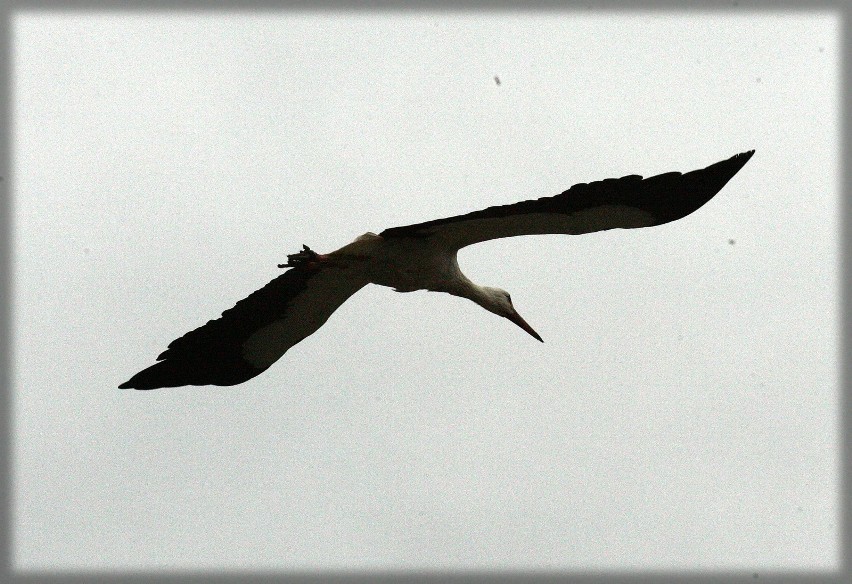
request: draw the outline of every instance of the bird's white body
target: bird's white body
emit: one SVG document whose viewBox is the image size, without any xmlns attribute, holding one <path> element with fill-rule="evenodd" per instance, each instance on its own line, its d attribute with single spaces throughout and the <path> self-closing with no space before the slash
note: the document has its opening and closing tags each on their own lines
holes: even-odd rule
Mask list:
<svg viewBox="0 0 852 584">
<path fill-rule="evenodd" d="M 685 217 L 709 201 L 752 156 L 753 150 L 689 173 L 668 173 L 644 179 L 637 175 L 576 185 L 557 196 L 494 207 L 455 217 L 387 229 L 378 234 L 366 233 L 348 245 L 328 254 L 317 254 L 305 246 L 303 251 L 287 256 L 289 270 L 208 323 L 173 341 L 155 363 L 120 386 L 141 389 L 187 385 L 235 385 L 258 375 L 280 358 L 288 349 L 319 329 L 339 306 L 368 283 L 390 287 L 399 292 L 422 290 L 443 292 L 470 299 L 491 312 L 510 320 L 539 341 L 543 340 L 515 310 L 509 294 L 502 289 L 474 284 L 461 272 L 456 258 L 459 248 L 496 238 L 555 233 L 575 235 L 616 228 L 629 229 L 659 225 Z"/>
<path fill-rule="evenodd" d="M 350 244 L 331 254 L 331 258 L 339 254 L 343 256 L 365 254 L 369 256 L 367 271 L 371 283 L 392 288 L 399 292 L 408 292 L 423 290 L 448 292 L 465 279 L 456 260 L 456 251 L 444 248 L 436 244 L 435 240 L 399 238 L 386 239 L 373 233 L 366 233 Z"/>
</svg>

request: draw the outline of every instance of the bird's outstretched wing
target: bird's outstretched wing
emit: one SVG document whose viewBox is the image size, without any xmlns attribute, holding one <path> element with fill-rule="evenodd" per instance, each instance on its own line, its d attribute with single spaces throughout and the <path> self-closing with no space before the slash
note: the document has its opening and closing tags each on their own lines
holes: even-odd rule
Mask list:
<svg viewBox="0 0 852 584">
<path fill-rule="evenodd" d="M 311 262 L 290 269 L 224 312 L 220 318 L 213 320 L 173 341 L 157 359 L 157 363 L 139 372 L 118 388 L 150 389 L 190 385 L 235 385 L 251 379 L 265 370 L 290 348 L 320 328 L 334 311 L 368 282 L 359 264 L 341 265 L 334 262 Z"/>
<path fill-rule="evenodd" d="M 636 175 L 575 185 L 559 195 L 489 208 L 467 214 L 405 226 L 387 229 L 380 234 L 383 238 L 406 237 L 428 237 L 451 249 L 457 249 L 486 240 L 523 235 L 546 234 L 581 234 L 616 228 L 633 228 L 659 225 L 682 218 L 704 205 L 741 169 L 754 153 L 753 149 L 705 168 L 685 173 L 673 172 L 646 178 Z"/>
</svg>

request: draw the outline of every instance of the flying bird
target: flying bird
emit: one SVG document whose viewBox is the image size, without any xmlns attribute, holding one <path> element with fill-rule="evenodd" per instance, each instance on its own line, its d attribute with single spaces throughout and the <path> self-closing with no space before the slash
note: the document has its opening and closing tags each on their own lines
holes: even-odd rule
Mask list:
<svg viewBox="0 0 852 584">
<path fill-rule="evenodd" d="M 543 338 L 518 314 L 507 291 L 474 283 L 460 271 L 456 253 L 463 247 L 492 239 L 535 234 L 582 234 L 617 228 L 639 228 L 664 224 L 687 216 L 708 202 L 751 158 L 753 150 L 687 173 L 672 172 L 646 178 L 636 175 L 577 184 L 558 195 L 493 207 L 462 215 L 387 229 L 378 234 L 367 233 L 334 252 L 320 255 L 306 246 L 278 268 L 290 268 L 215 319 L 173 341 L 157 358 L 158 362 L 133 376 L 119 388 L 150 389 L 191 385 L 231 386 L 245 382 L 266 370 L 293 346 L 318 330 L 338 307 L 368 283 L 390 287 L 400 292 L 423 290 L 443 292 L 469 299 L 491 312 L 509 320 L 539 341 Z"/>
</svg>

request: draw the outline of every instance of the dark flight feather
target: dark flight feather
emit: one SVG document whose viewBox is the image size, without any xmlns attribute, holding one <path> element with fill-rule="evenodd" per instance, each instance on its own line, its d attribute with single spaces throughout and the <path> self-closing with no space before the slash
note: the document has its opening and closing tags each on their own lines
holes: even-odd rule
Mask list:
<svg viewBox="0 0 852 584">
<path fill-rule="evenodd" d="M 284 318 L 290 303 L 304 291 L 309 281 L 319 270 L 301 267 L 290 269 L 224 312 L 220 318 L 208 322 L 171 342 L 166 350 L 157 357 L 158 362 L 136 374 L 118 388 L 149 389 L 190 385 L 235 385 L 251 379 L 266 369 L 254 366 L 242 357 L 242 347 L 246 340 L 258 330 L 271 323 Z"/>
<path fill-rule="evenodd" d="M 384 238 L 405 237 L 420 238 L 438 234 L 442 228 L 453 228 L 453 224 L 476 220 L 496 220 L 530 214 L 558 214 L 569 215 L 604 206 L 622 206 L 637 209 L 650 215 L 653 219 L 652 225 L 664 224 L 686 216 L 699 208 L 712 198 L 746 163 L 755 152 L 751 150 L 701 169 L 685 173 L 670 172 L 643 179 L 639 174 L 574 185 L 559 195 L 486 208 L 482 210 L 456 216 L 387 229 L 379 234 Z M 470 229 L 463 235 L 463 246 L 489 239 L 476 237 L 476 230 Z M 605 228 L 628 227 L 614 221 Z M 507 228 L 504 236 L 518 235 Z"/>
</svg>

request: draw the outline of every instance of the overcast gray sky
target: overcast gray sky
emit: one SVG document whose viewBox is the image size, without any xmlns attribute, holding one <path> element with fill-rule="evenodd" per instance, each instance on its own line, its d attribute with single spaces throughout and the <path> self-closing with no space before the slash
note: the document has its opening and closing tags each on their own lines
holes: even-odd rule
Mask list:
<svg viewBox="0 0 852 584">
<path fill-rule="evenodd" d="M 14 559 L 17 569 L 549 568 L 554 569 L 831 569 L 839 566 L 838 400 L 839 296 L 839 19 L 829 13 L 354 13 L 30 13 L 14 18 Z M 154 359 L 171 340 L 204 323 L 280 273 L 275 265 L 306 243 L 320 252 L 336 249 L 362 233 L 561 192 L 576 182 L 699 168 L 751 148 L 757 154 L 710 203 L 684 220 L 652 229 L 497 240 L 462 250 L 459 262 L 474 282 L 505 288 L 545 345 L 468 301 L 440 294 L 366 287 L 266 373 L 237 387 L 130 391 L 115 387 Z"/>
</svg>

